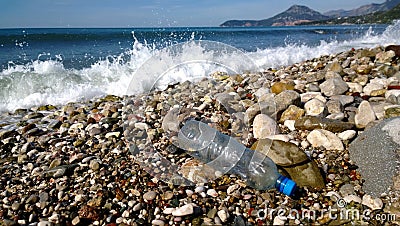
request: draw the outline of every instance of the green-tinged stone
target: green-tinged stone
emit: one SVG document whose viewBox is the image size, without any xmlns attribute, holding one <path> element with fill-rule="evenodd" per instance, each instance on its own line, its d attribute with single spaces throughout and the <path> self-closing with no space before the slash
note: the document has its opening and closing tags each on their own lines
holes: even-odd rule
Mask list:
<svg viewBox="0 0 400 226">
<path fill-rule="evenodd" d="M 299 164 L 304 162 L 309 161 L 308 156 L 293 143 L 281 141 L 279 140 L 261 139 L 252 145 L 251 149 L 258 151 L 266 155 L 272 159 L 277 165 L 284 166 L 289 166 Z"/>
<path fill-rule="evenodd" d="M 54 110 L 57 108 L 55 106 L 51 105 L 45 105 L 38 107 L 37 111 L 38 110 L 39 111 L 49 111 Z"/>
<path fill-rule="evenodd" d="M 283 167 L 293 180 L 296 182 L 297 186 L 302 187 L 306 186 L 314 188 L 321 188 L 325 187 L 325 184 L 324 179 L 321 174 L 321 172 L 317 165 L 314 161 L 309 161 L 308 163 L 300 165 L 297 165 L 293 167 Z"/>
<path fill-rule="evenodd" d="M 286 83 L 281 82 L 277 82 L 273 84 L 271 88 L 271 92 L 277 94 L 278 94 L 286 90 L 294 90 L 294 85 Z"/>
<path fill-rule="evenodd" d="M 73 143 L 74 147 L 78 147 L 82 146 L 85 142 L 84 140 L 80 139 L 77 140 Z"/>
<path fill-rule="evenodd" d="M 38 112 L 34 112 L 29 114 L 25 116 L 24 115 L 24 119 L 29 120 L 27 119 L 32 119 L 43 118 L 44 116 L 42 113 Z"/>
<path fill-rule="evenodd" d="M 385 118 L 389 118 L 398 117 L 400 116 L 400 107 L 392 107 L 394 108 L 389 108 L 385 110 Z"/>
<path fill-rule="evenodd" d="M 55 159 L 50 163 L 49 168 L 50 169 L 54 168 L 60 165 L 61 164 L 61 160 L 58 158 L 56 159 Z"/>
<path fill-rule="evenodd" d="M 374 97 L 379 96 L 384 96 L 387 90 L 385 89 L 378 89 L 380 90 L 375 90 L 371 91 L 370 96 Z"/>
<path fill-rule="evenodd" d="M 352 129 L 355 126 L 352 124 L 347 122 L 343 122 L 338 120 L 324 118 L 311 116 L 305 116 L 295 121 L 295 128 L 299 130 L 308 130 L 310 131 L 316 129 L 322 129 L 330 131 L 334 133 Z"/>
<path fill-rule="evenodd" d="M 121 97 L 116 96 L 112 95 L 107 95 L 107 96 L 101 99 L 101 101 L 106 102 L 106 101 L 111 102 L 116 102 L 121 100 Z"/>
<path fill-rule="evenodd" d="M 280 120 L 280 122 L 283 122 L 287 120 L 296 120 L 302 117 L 305 113 L 305 111 L 301 108 L 298 107 L 294 105 L 290 105 L 282 114 Z"/>
</svg>

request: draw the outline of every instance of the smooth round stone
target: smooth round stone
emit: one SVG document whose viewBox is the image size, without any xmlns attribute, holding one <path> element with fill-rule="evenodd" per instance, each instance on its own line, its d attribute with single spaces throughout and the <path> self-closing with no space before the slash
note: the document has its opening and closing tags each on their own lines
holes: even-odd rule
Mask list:
<svg viewBox="0 0 400 226">
<path fill-rule="evenodd" d="M 226 222 L 229 216 L 229 215 L 223 208 L 221 211 L 220 209 L 217 213 L 218 216 L 222 222 Z"/>
<path fill-rule="evenodd" d="M 305 103 L 304 107 L 306 114 L 306 115 L 315 116 L 323 116 L 325 112 L 325 104 L 321 101 L 317 99 L 313 99 Z"/>
<path fill-rule="evenodd" d="M 207 195 L 211 196 L 212 197 L 217 197 L 218 195 L 218 194 L 215 189 L 208 189 L 207 191 Z"/>
<path fill-rule="evenodd" d="M 165 222 L 161 220 L 157 219 L 153 220 L 152 221 L 152 225 L 159 226 L 164 226 L 165 224 Z"/>
<path fill-rule="evenodd" d="M 346 196 L 349 195 L 354 194 L 354 186 L 350 184 L 345 184 L 341 186 L 339 190 L 339 191 L 342 196 Z"/>
<path fill-rule="evenodd" d="M 329 131 L 321 129 L 317 129 L 312 131 L 311 131 L 307 137 L 307 139 L 313 147 L 323 147 L 327 150 L 344 150 L 344 147 L 342 141 L 333 133 Z"/>
<path fill-rule="evenodd" d="M 357 128 L 365 128 L 370 122 L 374 121 L 376 117 L 375 114 L 375 113 L 372 107 L 368 101 L 362 101 L 359 106 L 358 109 L 358 110 L 355 116 L 355 124 Z"/>
<path fill-rule="evenodd" d="M 194 211 L 193 204 L 187 204 L 181 207 L 179 207 L 172 211 L 172 215 L 176 217 L 179 217 L 193 214 Z"/>
<path fill-rule="evenodd" d="M 300 99 L 300 94 L 293 90 L 286 90 L 282 92 L 275 96 L 276 110 L 278 112 L 280 112 L 286 109 L 291 105 L 294 105 L 299 106 L 301 102 Z"/>
<path fill-rule="evenodd" d="M 205 187 L 203 186 L 197 186 L 194 191 L 197 193 L 200 193 L 205 191 Z"/>
<path fill-rule="evenodd" d="M 338 136 L 341 140 L 346 141 L 346 140 L 350 140 L 356 136 L 357 132 L 354 130 L 347 130 L 345 131 L 344 131 L 338 134 Z"/>
<path fill-rule="evenodd" d="M 52 223 L 48 221 L 41 221 L 36 225 L 39 226 L 52 226 Z"/>
<path fill-rule="evenodd" d="M 155 191 L 150 191 L 146 192 L 143 196 L 143 200 L 144 199 L 148 201 L 154 200 L 157 194 Z"/>
<path fill-rule="evenodd" d="M 343 107 L 339 100 L 329 100 L 326 104 L 327 109 L 330 114 L 337 114 L 342 112 L 343 111 Z"/>
<path fill-rule="evenodd" d="M 80 219 L 79 216 L 77 216 L 72 220 L 71 224 L 72 222 L 72 225 L 78 225 L 80 223 Z"/>
<path fill-rule="evenodd" d="M 269 115 L 262 114 L 258 114 L 254 119 L 253 125 L 253 129 L 254 137 L 257 139 L 263 139 L 269 136 L 279 133 L 278 126 L 275 120 L 268 116 Z"/>
<path fill-rule="evenodd" d="M 162 194 L 162 198 L 165 200 L 169 200 L 173 198 L 174 194 L 172 191 L 166 191 L 166 192 Z"/>
<path fill-rule="evenodd" d="M 307 161 L 308 159 L 307 155 L 302 151 L 293 143 L 276 140 L 263 139 L 254 143 L 250 149 L 255 150 L 267 155 L 269 157 L 278 165 L 283 166 L 289 166 L 301 163 Z"/>
</svg>

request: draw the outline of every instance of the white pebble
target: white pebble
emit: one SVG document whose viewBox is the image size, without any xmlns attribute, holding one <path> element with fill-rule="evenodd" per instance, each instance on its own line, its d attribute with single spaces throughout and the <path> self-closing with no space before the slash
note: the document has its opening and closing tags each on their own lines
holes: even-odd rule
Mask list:
<svg viewBox="0 0 400 226">
<path fill-rule="evenodd" d="M 218 194 L 215 189 L 210 189 L 208 190 L 207 191 L 207 195 L 211 196 L 212 197 L 217 197 L 218 195 Z"/>
<path fill-rule="evenodd" d="M 196 187 L 194 191 L 197 193 L 205 192 L 203 191 L 205 190 L 204 186 L 200 186 Z"/>
<path fill-rule="evenodd" d="M 157 219 L 152 221 L 152 225 L 159 226 L 164 226 L 165 224 L 165 222 L 161 220 Z"/>
<path fill-rule="evenodd" d="M 172 215 L 175 216 L 179 216 L 177 217 L 189 215 L 193 213 L 194 209 L 193 211 L 193 204 L 187 204 L 183 206 L 178 208 L 173 211 L 172 210 Z"/>
<path fill-rule="evenodd" d="M 362 201 L 362 205 L 363 205 L 367 206 L 373 210 L 378 210 L 383 208 L 383 203 L 381 199 L 379 198 L 374 198 L 371 196 L 367 194 L 363 196 Z"/>
<path fill-rule="evenodd" d="M 219 210 L 217 213 L 218 216 L 222 222 L 226 222 L 228 218 L 228 213 L 224 210 Z"/>
<path fill-rule="evenodd" d="M 356 131 L 354 130 L 348 130 L 344 131 L 338 134 L 338 136 L 341 140 L 346 141 L 344 140 L 349 140 L 355 137 L 356 133 Z"/>
</svg>

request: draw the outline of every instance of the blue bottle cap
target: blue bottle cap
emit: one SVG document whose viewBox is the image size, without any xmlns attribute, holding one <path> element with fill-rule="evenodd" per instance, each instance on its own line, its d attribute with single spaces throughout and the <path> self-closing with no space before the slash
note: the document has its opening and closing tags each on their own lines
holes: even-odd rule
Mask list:
<svg viewBox="0 0 400 226">
<path fill-rule="evenodd" d="M 277 180 L 276 185 L 276 189 L 277 187 L 278 191 L 284 193 L 285 195 L 292 196 L 297 188 L 296 183 L 292 180 L 282 175 L 281 174 Z"/>
</svg>

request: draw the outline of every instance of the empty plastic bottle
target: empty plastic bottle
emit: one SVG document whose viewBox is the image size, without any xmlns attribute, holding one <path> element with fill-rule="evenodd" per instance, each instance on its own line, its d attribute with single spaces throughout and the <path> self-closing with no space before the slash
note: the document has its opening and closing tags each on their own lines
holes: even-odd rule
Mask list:
<svg viewBox="0 0 400 226">
<path fill-rule="evenodd" d="M 180 148 L 187 150 L 189 154 L 203 162 L 214 169 L 224 173 L 229 173 L 239 175 L 250 186 L 259 190 L 265 190 L 275 188 L 279 191 L 289 196 L 293 195 L 296 188 L 296 183 L 288 178 L 278 173 L 276 165 L 270 158 L 259 152 L 247 148 L 235 139 L 218 131 L 204 123 L 193 120 L 188 120 L 178 133 L 178 143 Z"/>
</svg>

